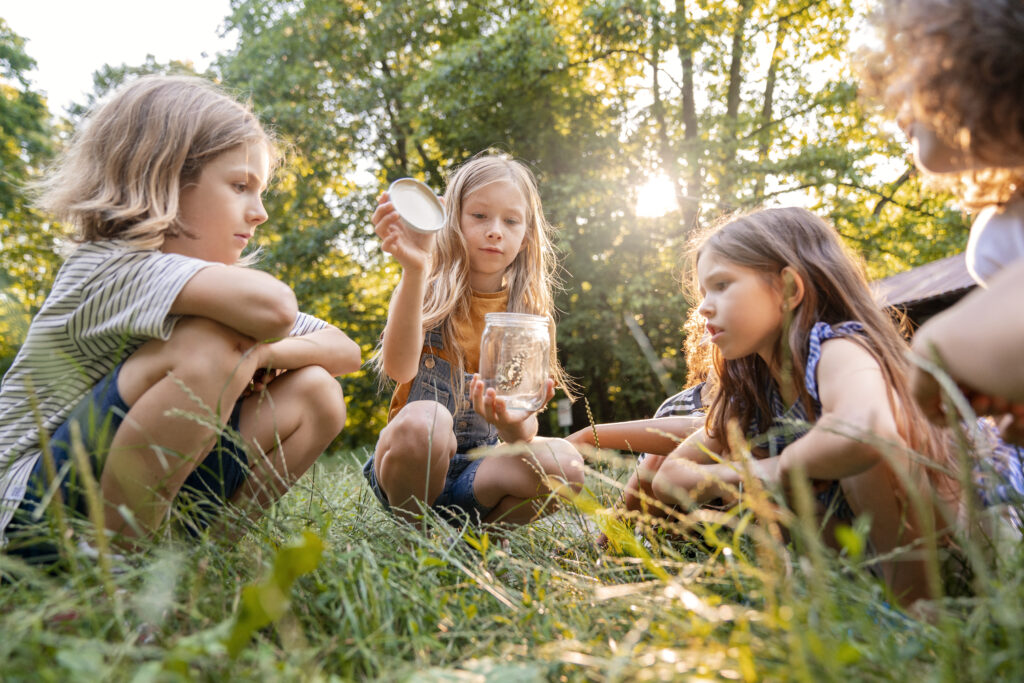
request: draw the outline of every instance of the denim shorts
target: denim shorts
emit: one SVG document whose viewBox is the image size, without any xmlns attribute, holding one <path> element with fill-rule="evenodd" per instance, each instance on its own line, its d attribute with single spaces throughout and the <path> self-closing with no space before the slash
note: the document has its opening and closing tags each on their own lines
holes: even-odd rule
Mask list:
<svg viewBox="0 0 1024 683">
<path fill-rule="evenodd" d="M 472 410 L 469 394 L 470 373 L 465 375 L 463 400 L 457 405 L 451 390 L 451 372 L 449 363 L 426 348 L 420 359 L 417 373 L 410 388 L 408 402 L 426 400 L 434 401 L 444 406 L 454 417 L 453 429 L 457 440 L 457 451 L 450 461 L 443 490 L 431 508 L 447 521 L 458 526 L 467 516 L 474 522 L 482 521 L 493 508 L 481 505 L 473 492 L 474 480 L 482 460 L 468 456 L 468 451 L 481 446 L 492 446 L 498 444 L 497 429 Z M 372 455 L 363 466 L 363 473 L 372 491 L 386 510 L 391 506 L 375 477 Z M 435 331 L 429 331 L 424 339 L 429 349 L 442 349 L 442 337 Z"/>
<path fill-rule="evenodd" d="M 476 497 L 473 490 L 476 473 L 483 460 L 457 452 L 450 460 L 444 486 L 441 493 L 431 506 L 437 514 L 451 524 L 459 527 L 468 517 L 470 521 L 480 523 L 494 508 L 482 505 Z M 372 455 L 363 466 L 363 473 L 371 489 L 382 506 L 388 511 L 391 507 L 387 497 L 380 487 L 375 475 Z"/>
<path fill-rule="evenodd" d="M 60 492 L 66 509 L 73 515 L 86 519 L 88 513 L 86 500 L 70 452 L 71 424 L 78 423 L 83 444 L 89 456 L 94 477 L 98 480 L 103 470 L 110 443 L 129 409 L 116 387 L 122 365 L 119 364 L 75 407 L 69 417 L 52 435 L 49 443 L 56 473 L 62 474 Z M 185 480 L 176 503 L 196 526 L 186 525 L 190 532 L 207 527 L 224 503 L 243 484 L 248 472 L 248 459 L 237 437 L 221 434 L 212 450 L 203 461 Z M 52 542 L 45 518 L 31 519 L 47 490 L 44 459 L 40 455 L 27 482 L 26 494 L 6 531 L 9 541 L 5 551 L 37 564 L 51 564 L 57 560 L 57 548 Z M 226 432 L 237 434 L 241 405 L 241 399 L 234 406 Z"/>
</svg>

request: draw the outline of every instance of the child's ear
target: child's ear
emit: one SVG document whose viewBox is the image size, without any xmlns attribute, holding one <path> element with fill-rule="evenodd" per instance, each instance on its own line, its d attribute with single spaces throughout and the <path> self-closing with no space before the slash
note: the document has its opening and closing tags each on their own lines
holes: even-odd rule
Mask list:
<svg viewBox="0 0 1024 683">
<path fill-rule="evenodd" d="M 805 286 L 802 278 L 796 270 L 790 266 L 785 266 L 780 273 L 783 284 L 783 310 L 794 310 L 802 301 L 805 290 Z"/>
</svg>

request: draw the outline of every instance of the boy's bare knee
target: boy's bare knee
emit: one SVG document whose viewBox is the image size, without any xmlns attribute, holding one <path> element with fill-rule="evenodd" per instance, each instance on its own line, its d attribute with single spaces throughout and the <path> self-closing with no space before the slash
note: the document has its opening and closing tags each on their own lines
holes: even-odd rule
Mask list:
<svg viewBox="0 0 1024 683">
<path fill-rule="evenodd" d="M 172 367 L 168 369 L 187 384 L 211 382 L 231 393 L 241 393 L 257 369 L 258 361 L 254 352 L 256 344 L 253 340 L 219 323 L 201 318 L 186 318 L 179 322 L 180 330 L 176 329 L 169 342 Z"/>
<path fill-rule="evenodd" d="M 291 372 L 295 373 L 299 382 L 299 393 L 319 428 L 337 435 L 344 427 L 347 413 L 344 397 L 340 383 L 326 370 L 319 366 L 308 366 Z"/>
<path fill-rule="evenodd" d="M 213 366 L 229 365 L 233 367 L 255 347 L 255 341 L 224 325 L 210 319 L 197 317 L 185 317 L 177 323 L 168 344 L 179 359 L 185 361 L 200 362 L 200 355 Z"/>
<path fill-rule="evenodd" d="M 123 363 L 118 382 L 118 387 L 125 401 L 131 405 L 170 373 L 196 394 L 208 400 L 212 398 L 211 391 L 221 396 L 227 389 L 231 393 L 240 393 L 256 369 L 256 361 L 250 352 L 254 344 L 252 340 L 221 324 L 204 318 L 184 317 L 176 325 L 168 340 L 149 340 L 138 349 Z"/>
</svg>

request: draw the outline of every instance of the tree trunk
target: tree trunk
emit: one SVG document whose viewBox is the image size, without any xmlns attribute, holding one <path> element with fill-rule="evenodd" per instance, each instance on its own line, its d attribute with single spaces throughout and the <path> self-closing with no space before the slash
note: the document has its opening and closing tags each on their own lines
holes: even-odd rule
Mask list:
<svg viewBox="0 0 1024 683">
<path fill-rule="evenodd" d="M 685 0 L 677 0 L 675 17 L 676 45 L 681 65 L 682 80 L 681 89 L 681 116 L 683 124 L 683 148 L 686 164 L 685 195 L 680 197 L 680 208 L 682 212 L 684 228 L 688 234 L 696 228 L 703 191 L 703 185 L 701 169 L 701 150 L 694 94 L 694 75 L 693 52 L 690 37 L 690 29 L 687 18 Z"/>
<path fill-rule="evenodd" d="M 777 69 L 781 54 L 786 31 L 785 20 L 781 20 L 777 28 L 776 39 L 767 75 L 762 106 L 759 119 L 761 130 L 759 137 L 758 159 L 762 162 L 762 166 L 766 165 L 771 141 L 771 136 L 769 132 L 772 116 L 774 91 L 777 78 Z M 754 194 L 759 202 L 764 199 L 765 175 L 761 174 L 756 178 Z"/>
<path fill-rule="evenodd" d="M 725 127 L 722 132 L 722 157 L 724 173 L 719 186 L 720 208 L 727 211 L 732 209 L 738 204 L 732 196 L 735 190 L 736 180 L 731 168 L 735 165 L 736 142 L 741 86 L 743 81 L 742 64 L 744 53 L 744 37 L 746 25 L 753 7 L 753 0 L 741 0 L 740 9 L 733 32 L 729 72 L 729 81 L 727 86 Z"/>
</svg>

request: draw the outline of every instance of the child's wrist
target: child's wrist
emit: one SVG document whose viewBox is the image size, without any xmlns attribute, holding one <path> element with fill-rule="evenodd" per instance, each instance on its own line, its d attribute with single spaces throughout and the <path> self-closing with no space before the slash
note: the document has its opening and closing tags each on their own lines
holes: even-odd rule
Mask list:
<svg viewBox="0 0 1024 683">
<path fill-rule="evenodd" d="M 498 429 L 499 438 L 506 443 L 530 442 L 532 438 L 524 427 L 523 422 L 516 425 L 512 426 L 506 426 Z"/>
<path fill-rule="evenodd" d="M 426 264 L 415 264 L 409 263 L 407 264 L 400 264 L 402 267 L 402 277 L 409 279 L 414 278 L 421 279 L 425 279 L 427 271 Z"/>
</svg>

